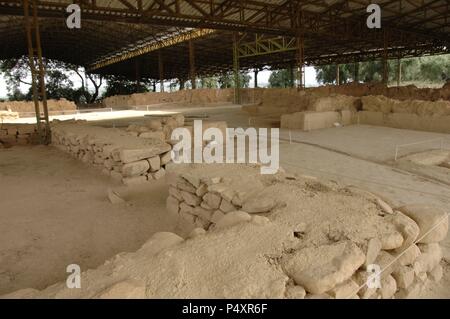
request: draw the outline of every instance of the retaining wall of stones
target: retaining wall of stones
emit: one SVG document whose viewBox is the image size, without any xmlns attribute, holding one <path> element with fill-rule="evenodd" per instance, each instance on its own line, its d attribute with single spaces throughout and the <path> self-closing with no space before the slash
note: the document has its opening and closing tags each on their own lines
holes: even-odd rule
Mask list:
<svg viewBox="0 0 450 319">
<path fill-rule="evenodd" d="M 443 210 L 432 206 L 416 204 L 399 207 L 394 209 L 379 197 L 359 189 L 358 193 L 369 194 L 370 201 L 373 201 L 390 230 L 377 237 L 369 238 L 362 242 L 355 242 L 340 233 L 327 234 L 333 243 L 308 246 L 279 257 L 282 269 L 293 282 L 287 286 L 286 294 L 288 298 L 379 298 L 385 299 L 398 298 L 419 298 L 425 286 L 441 280 L 443 275 L 443 269 L 440 263 L 443 257 L 440 242 L 446 238 L 448 230 L 448 214 Z M 218 229 L 231 227 L 248 222 L 265 224 L 270 220 L 263 216 L 283 204 L 268 196 L 264 196 L 258 177 L 242 175 L 242 180 L 231 185 L 227 180 L 226 170 L 213 175 L 209 174 L 201 175 L 194 167 L 182 170 L 170 170 L 166 176 L 170 194 L 167 200 L 167 208 L 170 213 L 177 214 L 183 225 L 190 225 L 191 230 L 190 238 Z M 370 269 L 375 266 L 374 271 L 382 271 L 379 284 L 369 284 Z M 299 238 L 307 235 L 307 226 L 301 226 L 297 231 Z M 326 189 L 326 186 L 315 183 L 315 189 Z M 298 192 L 307 192 L 304 188 Z M 277 210 L 279 216 L 283 211 Z"/>
</svg>

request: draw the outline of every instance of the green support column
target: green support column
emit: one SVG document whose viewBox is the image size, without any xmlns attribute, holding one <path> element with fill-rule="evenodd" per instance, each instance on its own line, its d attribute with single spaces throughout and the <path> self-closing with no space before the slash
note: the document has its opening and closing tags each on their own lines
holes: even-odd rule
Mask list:
<svg viewBox="0 0 450 319">
<path fill-rule="evenodd" d="M 239 53 L 239 46 L 238 33 L 235 32 L 233 35 L 233 58 L 234 80 L 235 85 L 234 90 L 234 103 L 236 104 L 240 104 L 241 102 L 240 85 L 241 87 L 240 80 L 240 74 Z"/>
</svg>

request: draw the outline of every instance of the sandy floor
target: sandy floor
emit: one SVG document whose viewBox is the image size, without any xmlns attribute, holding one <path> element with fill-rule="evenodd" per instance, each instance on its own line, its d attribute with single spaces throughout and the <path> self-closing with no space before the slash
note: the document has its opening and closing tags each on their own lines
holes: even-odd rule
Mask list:
<svg viewBox="0 0 450 319">
<path fill-rule="evenodd" d="M 167 191 L 162 181 L 147 187 L 152 189 L 154 195 L 150 198 L 144 195 L 149 189 L 140 195 L 137 191 L 129 204 L 111 205 L 106 196 L 106 190 L 111 182 L 109 178 L 102 177 L 96 169 L 88 167 L 58 150 L 51 147 L 16 147 L 0 151 L 0 294 L 27 287 L 43 288 L 66 277 L 66 266 L 72 263 L 79 264 L 82 269 L 93 268 L 101 264 L 108 258 L 122 251 L 136 251 L 155 231 L 172 230 L 174 223 L 165 216 L 165 202 Z"/>
</svg>

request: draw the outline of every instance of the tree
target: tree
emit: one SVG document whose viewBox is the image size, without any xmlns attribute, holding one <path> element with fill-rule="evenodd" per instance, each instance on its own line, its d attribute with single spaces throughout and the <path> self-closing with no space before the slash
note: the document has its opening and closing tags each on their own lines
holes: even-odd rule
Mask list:
<svg viewBox="0 0 450 319">
<path fill-rule="evenodd" d="M 218 80 L 219 88 L 223 89 L 226 88 L 232 88 L 236 86 L 235 83 L 235 78 L 233 72 L 228 72 L 230 73 L 225 73 L 218 77 Z M 248 88 L 249 86 L 250 81 L 251 77 L 248 73 L 240 72 L 239 76 L 240 86 L 242 88 Z"/>
<path fill-rule="evenodd" d="M 336 83 L 336 79 L 337 67 L 335 63 L 331 65 L 326 65 L 318 67 L 315 67 L 316 71 L 316 78 L 319 83 L 329 84 Z M 339 78 L 340 84 L 350 82 L 348 81 L 353 80 L 354 75 L 355 66 L 351 64 L 339 64 Z"/>
<path fill-rule="evenodd" d="M 269 79 L 269 87 L 272 88 L 285 88 L 290 87 L 294 84 L 294 79 L 292 79 L 292 75 L 294 75 L 289 72 L 289 70 L 283 69 L 284 70 L 279 70 L 271 72 Z M 295 74 L 294 77 L 295 79 Z"/>
<path fill-rule="evenodd" d="M 401 60 L 401 75 L 402 81 L 413 81 L 439 83 L 445 78 L 450 75 L 450 55 L 442 55 L 438 56 L 431 56 L 416 58 L 406 58 Z M 383 64 L 381 60 L 375 60 L 377 61 L 359 62 L 359 81 L 366 82 L 381 82 L 383 75 Z M 315 67 L 317 74 L 316 78 L 318 82 L 328 84 L 335 83 L 336 77 L 336 65 L 324 65 L 326 66 Z M 354 72 L 355 64 L 340 64 L 340 79 L 341 83 L 346 83 L 350 81 L 354 81 Z M 389 59 L 387 65 L 388 69 L 389 81 L 393 82 L 397 80 L 397 59 Z"/>
<path fill-rule="evenodd" d="M 45 77 L 47 98 L 52 99 L 57 99 L 64 98 L 78 103 L 82 102 L 87 103 L 92 103 L 96 101 L 99 95 L 100 86 L 102 85 L 102 77 L 86 73 L 87 77 L 94 87 L 94 91 L 92 94 L 85 85 L 85 81 L 79 66 L 77 66 L 59 61 L 44 58 L 43 61 L 46 72 Z M 20 88 L 21 83 L 31 86 L 31 75 L 28 62 L 28 56 L 21 56 L 23 57 L 4 60 L 0 61 L 0 72 L 4 77 L 8 86 L 8 96 L 10 100 L 15 100 L 23 98 L 30 100 L 32 99 L 32 91 L 31 87 L 25 95 L 21 93 Z M 73 72 L 78 75 L 82 83 L 81 88 L 75 88 L 73 82 L 70 78 Z"/>
<path fill-rule="evenodd" d="M 136 81 L 129 80 L 125 77 L 116 75 L 109 75 L 104 77 L 107 83 L 106 88 L 103 94 L 103 97 L 107 97 L 117 95 L 131 95 L 129 94 L 148 92 L 150 86 L 153 86 L 153 82 L 148 79 L 141 79 L 138 86 L 136 85 Z"/>
</svg>

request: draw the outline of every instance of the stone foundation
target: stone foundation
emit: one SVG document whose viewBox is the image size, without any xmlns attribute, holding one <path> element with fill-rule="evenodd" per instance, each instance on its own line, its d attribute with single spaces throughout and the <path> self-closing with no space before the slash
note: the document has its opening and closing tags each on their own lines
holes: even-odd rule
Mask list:
<svg viewBox="0 0 450 319">
<path fill-rule="evenodd" d="M 353 189 L 347 191 L 349 195 L 356 194 L 363 195 L 366 201 L 374 203 L 377 211 L 382 220 L 371 224 L 374 219 L 367 217 L 365 229 L 360 229 L 360 238 L 351 238 L 351 229 L 360 217 L 344 216 L 340 218 L 345 221 L 342 227 L 328 232 L 329 241 L 319 244 L 319 241 L 302 244 L 291 252 L 280 257 L 279 261 L 283 270 L 290 279 L 285 292 L 286 298 L 375 298 L 379 299 L 406 298 L 419 298 L 424 285 L 441 280 L 443 270 L 440 262 L 443 256 L 439 243 L 446 238 L 448 230 L 448 216 L 446 212 L 438 208 L 425 205 L 408 205 L 394 209 L 384 201 L 376 196 L 364 191 Z M 279 177 L 272 180 L 270 193 L 261 177 L 247 173 L 238 177 L 231 174 L 232 168 L 206 169 L 204 173 L 199 165 L 190 165 L 179 168 L 175 166 L 166 176 L 170 195 L 167 200 L 168 211 L 179 216 L 180 223 L 191 231 L 188 237 L 194 237 L 244 223 L 265 224 L 270 223 L 270 218 L 264 217 L 276 213 L 279 217 L 287 203 L 278 201 L 270 195 L 281 181 Z M 291 193 L 311 191 L 311 187 L 317 192 L 334 192 L 329 186 L 316 182 L 306 182 Z M 368 286 L 369 270 L 374 265 L 381 271 L 380 286 Z M 306 240 L 311 230 L 307 223 L 300 223 L 293 236 Z M 281 178 L 296 179 L 282 174 Z M 318 216 L 317 224 L 323 223 Z M 323 228 L 319 225 L 314 225 L 316 229 Z"/>
<path fill-rule="evenodd" d="M 139 184 L 162 178 L 165 174 L 165 167 L 171 160 L 170 152 L 172 146 L 160 139 L 148 138 L 141 138 L 119 129 L 96 127 L 88 124 L 84 122 L 80 123 L 66 123 L 62 122 L 52 125 L 52 144 L 61 150 L 69 153 L 78 159 L 86 163 L 91 164 L 101 169 L 103 173 L 127 185 Z"/>
</svg>

